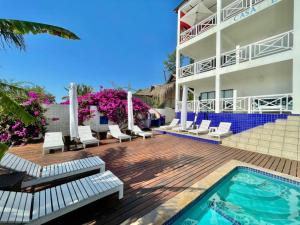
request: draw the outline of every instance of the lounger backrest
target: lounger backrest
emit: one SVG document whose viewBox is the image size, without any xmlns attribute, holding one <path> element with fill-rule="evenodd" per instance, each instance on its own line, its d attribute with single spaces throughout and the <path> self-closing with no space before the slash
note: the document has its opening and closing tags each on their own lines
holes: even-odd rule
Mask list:
<svg viewBox="0 0 300 225">
<path fill-rule="evenodd" d="M 179 119 L 173 119 L 169 126 L 175 126 L 179 123 Z"/>
<path fill-rule="evenodd" d="M 190 128 L 193 124 L 195 122 L 191 121 L 186 121 L 186 128 Z"/>
<path fill-rule="evenodd" d="M 109 125 L 109 129 L 112 136 L 117 137 L 122 134 L 120 130 L 118 125 Z"/>
<path fill-rule="evenodd" d="M 140 128 L 140 126 L 139 128 L 136 124 L 135 126 L 134 124 L 133 131 L 139 133 L 139 132 L 143 132 Z"/>
<path fill-rule="evenodd" d="M 14 154 L 10 153 L 7 152 L 3 157 L 0 162 L 0 165 L 3 167 L 14 170 L 15 171 L 25 172 L 29 175 L 34 177 L 38 177 L 40 176 L 40 172 L 42 167 L 39 165 L 24 159 Z"/>
<path fill-rule="evenodd" d="M 80 126 L 78 127 L 79 137 L 81 139 L 92 139 L 94 138 L 92 134 L 90 126 Z"/>
<path fill-rule="evenodd" d="M 222 122 L 219 124 L 218 131 L 218 132 L 227 133 L 229 132 L 231 127 L 231 123 L 226 122 Z"/>
<path fill-rule="evenodd" d="M 198 129 L 203 130 L 208 130 L 211 122 L 210 120 L 202 120 L 201 124 L 200 124 Z"/>
<path fill-rule="evenodd" d="M 61 143 L 63 142 L 62 133 L 63 132 L 47 132 L 45 135 L 44 143 L 45 142 L 52 142 Z"/>
</svg>

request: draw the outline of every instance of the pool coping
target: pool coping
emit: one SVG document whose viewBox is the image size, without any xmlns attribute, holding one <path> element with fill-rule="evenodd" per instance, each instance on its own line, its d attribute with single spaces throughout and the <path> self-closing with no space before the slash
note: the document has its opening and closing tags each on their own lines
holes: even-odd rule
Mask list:
<svg viewBox="0 0 300 225">
<path fill-rule="evenodd" d="M 250 168 L 264 172 L 287 179 L 297 182 L 300 182 L 300 178 L 299 178 L 286 174 L 256 166 L 251 164 L 242 162 L 235 160 L 231 160 L 208 175 L 188 188 L 182 192 L 178 194 L 144 216 L 140 218 L 135 222 L 130 224 L 138 225 L 147 224 L 153 224 L 157 225 L 166 223 L 170 219 L 191 203 L 202 195 L 202 194 L 213 186 L 232 171 L 239 167 L 245 167 Z"/>
</svg>

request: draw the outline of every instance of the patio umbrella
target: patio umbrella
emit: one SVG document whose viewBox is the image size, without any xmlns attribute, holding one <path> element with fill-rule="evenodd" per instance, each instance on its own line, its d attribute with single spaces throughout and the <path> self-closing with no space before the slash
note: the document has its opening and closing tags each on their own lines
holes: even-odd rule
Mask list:
<svg viewBox="0 0 300 225">
<path fill-rule="evenodd" d="M 193 8 L 184 16 L 182 17 L 181 21 L 192 26 L 201 21 L 209 16 L 213 14 L 213 12 L 206 7 L 203 3 L 204 2 L 200 2 Z"/>
<path fill-rule="evenodd" d="M 127 98 L 128 108 L 128 130 L 133 130 L 134 123 L 133 112 L 132 96 L 132 94 L 129 90 Z"/>
<path fill-rule="evenodd" d="M 77 139 L 79 138 L 78 125 L 78 110 L 77 91 L 77 87 L 75 83 L 71 83 L 70 85 L 69 92 L 69 104 L 70 122 L 70 139 L 72 140 Z"/>
<path fill-rule="evenodd" d="M 186 129 L 187 113 L 187 99 L 188 93 L 186 85 L 183 85 L 182 101 L 181 118 L 181 127 L 184 129 Z"/>
</svg>

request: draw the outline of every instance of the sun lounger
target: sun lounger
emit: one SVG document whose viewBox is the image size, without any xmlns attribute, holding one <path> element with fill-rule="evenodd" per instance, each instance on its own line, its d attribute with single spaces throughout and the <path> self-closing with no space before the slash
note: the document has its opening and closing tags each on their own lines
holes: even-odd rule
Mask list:
<svg viewBox="0 0 300 225">
<path fill-rule="evenodd" d="M 61 163 L 53 164 L 46 166 L 41 166 L 39 165 L 24 159 L 14 154 L 7 152 L 1 160 L 0 162 L 0 166 L 16 171 L 25 172 L 34 179 L 22 182 L 22 186 L 23 188 L 31 186 L 34 186 L 51 182 L 78 175 L 88 172 L 95 171 L 105 172 L 105 162 L 98 157 L 99 156 L 90 157 L 83 159 L 75 160 Z"/>
<path fill-rule="evenodd" d="M 177 127 L 179 122 L 179 119 L 173 119 L 171 123 L 169 125 L 163 126 L 161 126 L 157 129 L 170 130 L 173 128 Z"/>
<path fill-rule="evenodd" d="M 198 135 L 199 134 L 205 134 L 209 132 L 209 128 L 211 121 L 209 120 L 202 120 L 200 125 L 199 125 L 197 129 L 187 131 L 189 132 L 189 133 Z"/>
<path fill-rule="evenodd" d="M 44 142 L 43 147 L 43 154 L 49 153 L 51 151 L 49 150 L 62 149 L 63 152 L 64 150 L 64 144 L 62 134 L 61 132 L 49 132 L 45 134 Z"/>
<path fill-rule="evenodd" d="M 192 126 L 194 122 L 192 121 L 186 121 L 186 128 L 184 129 L 181 125 L 178 127 L 173 128 L 172 131 L 177 131 L 178 132 L 183 131 L 187 131 L 193 128 L 192 127 Z"/>
<path fill-rule="evenodd" d="M 128 135 L 121 132 L 119 126 L 117 125 L 109 125 L 109 128 L 111 136 L 117 139 L 119 139 L 120 144 L 122 141 L 123 140 L 130 140 L 131 142 L 131 136 Z"/>
<path fill-rule="evenodd" d="M 219 125 L 219 127 L 211 127 L 209 132 L 208 135 L 212 137 L 220 138 L 224 136 L 230 135 L 232 132 L 230 131 L 231 125 L 231 123 L 225 122 L 221 122 Z"/>
<path fill-rule="evenodd" d="M 116 193 L 118 193 L 119 200 L 123 198 L 123 182 L 110 171 L 105 171 L 107 172 L 97 174 L 73 181 L 37 192 L 31 193 L 0 191 L 0 224 L 43 224 L 70 212 L 110 195 Z"/>
<path fill-rule="evenodd" d="M 99 146 L 100 141 L 97 138 L 93 137 L 90 126 L 79 126 L 78 129 L 79 133 L 79 137 L 81 142 L 82 143 L 84 148 L 86 148 L 86 145 L 91 144 L 97 144 Z"/>
<path fill-rule="evenodd" d="M 139 136 L 143 137 L 144 140 L 146 137 L 153 137 L 153 133 L 151 132 L 145 132 L 140 129 L 141 128 L 135 125 L 133 128 L 133 130 L 132 130 L 134 134 Z"/>
</svg>

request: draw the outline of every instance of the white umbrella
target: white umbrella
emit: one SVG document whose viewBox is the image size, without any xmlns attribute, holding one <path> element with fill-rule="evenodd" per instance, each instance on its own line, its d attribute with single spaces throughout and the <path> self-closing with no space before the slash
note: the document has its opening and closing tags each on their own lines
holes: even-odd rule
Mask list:
<svg viewBox="0 0 300 225">
<path fill-rule="evenodd" d="M 134 123 L 133 112 L 132 96 L 132 94 L 129 90 L 127 98 L 128 106 L 128 130 L 133 130 Z"/>
<path fill-rule="evenodd" d="M 75 83 L 71 83 L 70 85 L 69 92 L 69 104 L 70 122 L 70 136 L 71 140 L 77 139 L 79 138 L 78 125 L 78 110 L 77 91 L 77 87 Z"/>
<path fill-rule="evenodd" d="M 188 93 L 186 85 L 183 86 L 182 101 L 181 118 L 181 127 L 184 129 L 186 129 L 187 113 L 187 101 Z"/>
<path fill-rule="evenodd" d="M 186 23 L 190 25 L 191 26 L 196 25 L 194 24 L 198 23 L 203 20 L 209 16 L 213 14 L 213 12 L 206 7 L 203 3 L 204 2 L 200 2 L 193 8 L 184 16 L 182 17 L 181 21 Z"/>
</svg>

